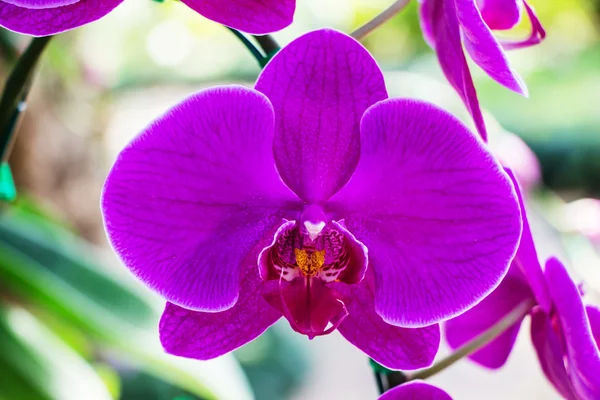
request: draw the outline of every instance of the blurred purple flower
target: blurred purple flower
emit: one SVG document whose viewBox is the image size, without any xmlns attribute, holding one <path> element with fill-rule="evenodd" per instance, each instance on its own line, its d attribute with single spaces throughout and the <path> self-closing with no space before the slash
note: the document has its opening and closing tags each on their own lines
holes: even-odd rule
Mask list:
<svg viewBox="0 0 600 400">
<path fill-rule="evenodd" d="M 445 391 L 434 386 L 421 381 L 412 381 L 396 387 L 384 393 L 378 400 L 453 400 Z"/>
<path fill-rule="evenodd" d="M 60 33 L 92 22 L 106 15 L 124 0 L 0 0 L 0 26 L 17 32 L 34 36 L 45 36 Z M 292 23 L 295 7 L 295 0 L 229 0 L 225 1 L 205 0 L 181 0 L 187 6 L 209 19 L 227 26 L 253 34 L 264 34 L 280 30 Z"/>
<path fill-rule="evenodd" d="M 479 66 L 492 78 L 509 89 L 526 96 L 527 89 L 521 78 L 510 66 L 504 53 L 505 49 L 522 48 L 540 43 L 545 38 L 545 32 L 533 9 L 526 1 L 520 0 L 421 0 L 420 17 L 424 38 L 436 52 L 445 76 L 461 97 L 472 116 L 478 131 L 485 141 L 487 133 L 476 92 L 463 50 L 463 44 L 473 61 Z M 532 31 L 529 37 L 520 42 L 503 42 L 496 39 L 491 31 L 512 29 L 520 20 L 523 7 L 525 9 L 532 25 Z"/>
<path fill-rule="evenodd" d="M 556 258 L 549 258 L 544 273 L 541 268 L 528 224 L 523 203 L 520 198 L 523 215 L 523 230 L 520 246 L 506 277 L 494 292 L 471 310 L 446 323 L 446 336 L 451 347 L 457 348 L 480 334 L 506 315 L 517 305 L 530 299 L 536 303 L 532 310 L 531 337 L 544 373 L 562 395 L 568 400 L 583 400 L 600 399 L 600 353 L 597 346 L 600 341 L 600 309 L 583 305 L 580 291 L 568 274 L 564 266 Z M 470 356 L 472 360 L 488 368 L 500 368 L 506 361 L 513 347 L 521 324 L 521 320 L 488 345 Z M 517 188 L 517 183 L 510 171 L 509 173 Z"/>
<path fill-rule="evenodd" d="M 35 36 L 45 36 L 60 33 L 100 19 L 120 4 L 124 0 L 0 0 L 0 26 L 19 33 Z"/>
<path fill-rule="evenodd" d="M 439 345 L 439 322 L 471 307 L 500 282 L 513 256 L 520 233 L 520 217 L 514 190 L 504 171 L 476 137 L 453 116 L 424 102 L 388 99 L 382 73 L 368 52 L 354 39 L 332 30 L 320 30 L 304 35 L 280 51 L 262 71 L 254 90 L 237 86 L 218 87 L 194 94 L 153 123 L 122 151 L 106 181 L 102 203 L 106 228 L 114 249 L 135 275 L 169 301 L 160 325 L 163 346 L 171 353 L 201 360 L 219 356 L 252 340 L 283 315 L 295 330 L 310 337 L 326 334 L 337 328 L 344 337 L 387 368 L 413 369 L 431 363 Z"/>
</svg>

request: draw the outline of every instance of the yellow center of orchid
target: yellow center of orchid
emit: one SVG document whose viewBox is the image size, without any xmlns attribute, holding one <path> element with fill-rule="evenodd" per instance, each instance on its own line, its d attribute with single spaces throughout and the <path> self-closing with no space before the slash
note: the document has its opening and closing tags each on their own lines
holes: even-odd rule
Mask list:
<svg viewBox="0 0 600 400">
<path fill-rule="evenodd" d="M 304 276 L 311 277 L 315 276 L 317 274 L 324 264 L 325 258 L 325 250 L 317 251 L 313 252 L 309 254 L 306 250 L 295 248 L 294 251 L 295 255 L 296 263 L 298 267 Z"/>
</svg>

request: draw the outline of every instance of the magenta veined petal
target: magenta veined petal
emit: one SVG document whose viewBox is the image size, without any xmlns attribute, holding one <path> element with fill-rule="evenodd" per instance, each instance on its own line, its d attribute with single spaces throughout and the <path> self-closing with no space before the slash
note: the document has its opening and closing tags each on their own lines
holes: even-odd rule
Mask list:
<svg viewBox="0 0 600 400">
<path fill-rule="evenodd" d="M 195 311 L 222 311 L 235 305 L 240 288 L 240 269 L 244 259 L 257 243 L 281 224 L 283 214 L 297 205 L 295 196 L 281 182 L 274 167 L 272 152 L 273 112 L 267 97 L 253 90 L 239 86 L 225 86 L 201 91 L 183 101 L 154 122 L 132 141 L 119 155 L 105 183 L 102 200 L 102 208 L 106 231 L 114 249 L 126 265 L 137 277 L 172 303 Z M 258 249 L 253 262 L 257 263 Z"/>
<path fill-rule="evenodd" d="M 239 300 L 233 307 L 225 311 L 213 313 L 192 311 L 175 305 L 171 303 L 167 303 L 159 325 L 160 339 L 165 350 L 170 354 L 202 360 L 208 360 L 225 354 L 251 341 L 262 334 L 265 330 L 280 318 L 281 314 L 267 304 L 260 294 L 260 280 L 255 264 L 250 263 L 245 266 L 241 280 L 241 288 Z"/>
<path fill-rule="evenodd" d="M 209 19 L 227 26 L 236 29 L 252 34 L 261 35 L 281 30 L 291 24 L 293 19 L 296 4 L 296 0 L 180 0 L 186 5 L 200 14 Z"/>
<path fill-rule="evenodd" d="M 520 21 L 521 15 L 521 9 L 523 6 L 523 0 L 476 0 L 476 3 L 483 19 L 488 27 L 493 30 L 507 30 L 512 28 Z"/>
<path fill-rule="evenodd" d="M 450 346 L 455 349 L 459 347 L 480 335 L 511 312 L 516 306 L 529 299 L 533 299 L 533 295 L 526 281 L 517 267 L 513 265 L 502 282 L 493 292 L 474 307 L 457 317 L 446 322 L 445 327 L 446 338 Z M 486 368 L 495 369 L 502 367 L 506 362 L 511 352 L 517 337 L 523 318 L 490 343 L 468 357 Z"/>
<path fill-rule="evenodd" d="M 462 99 L 473 119 L 477 130 L 483 140 L 487 141 L 487 132 L 476 91 L 467 62 L 464 54 L 459 19 L 458 21 L 455 1 L 423 0 L 420 9 L 420 19 L 424 36 L 428 42 L 435 50 L 442 69 L 447 79 Z"/>
<path fill-rule="evenodd" d="M 80 0 L 75 2 L 66 0 L 45 1 L 25 0 L 13 0 L 11 5 L 8 1 L 0 1 L 0 26 L 19 33 L 35 36 L 45 36 L 60 33 L 86 24 L 95 21 L 109 13 L 124 0 Z M 32 3 L 31 7 L 16 5 L 17 1 L 20 4 Z M 40 8 L 48 3 L 48 8 Z"/>
<path fill-rule="evenodd" d="M 467 51 L 475 63 L 480 67 L 492 78 L 505 87 L 520 94 L 527 96 L 527 89 L 524 83 L 517 73 L 511 68 L 500 44 L 489 27 L 487 26 L 480 13 L 474 0 L 456 0 L 456 7 L 457 17 L 461 25 L 464 44 Z"/>
<path fill-rule="evenodd" d="M 563 336 L 568 364 L 567 372 L 577 394 L 583 399 L 595 399 L 600 398 L 600 353 L 595 341 L 584 305 L 577 287 L 570 277 L 565 268 L 557 259 L 552 258 L 547 261 L 545 272 L 549 289 Z"/>
<path fill-rule="evenodd" d="M 348 298 L 347 305 L 349 314 L 340 325 L 338 330 L 347 340 L 381 365 L 391 369 L 404 370 L 411 370 L 428 367 L 432 364 L 439 348 L 440 340 L 440 329 L 438 324 L 421 328 L 402 328 L 388 324 L 375 312 L 374 299 L 374 277 L 372 271 L 368 270 L 364 281 L 359 284 L 351 285 L 337 284 L 335 288 Z"/>
<path fill-rule="evenodd" d="M 367 108 L 378 101 L 388 98 L 382 74 L 375 61 L 365 48 L 351 37 L 331 29 L 324 29 L 305 34 L 281 50 L 269 63 L 260 75 L 255 88 L 268 97 L 275 111 L 275 137 L 273 146 L 277 168 L 284 182 L 302 199 L 310 203 L 321 203 L 327 200 L 347 183 L 355 169 L 360 153 L 360 119 Z"/>
<path fill-rule="evenodd" d="M 398 386 L 386 392 L 380 396 L 378 400 L 453 400 L 446 392 L 441 389 L 422 381 L 416 380 Z"/>
<path fill-rule="evenodd" d="M 474 305 L 493 290 L 502 280 L 515 253 L 521 230 L 521 221 L 517 198 L 509 179 L 494 158 L 468 129 L 452 115 L 425 102 L 393 99 L 378 103 L 366 112 L 361 123 L 361 156 L 359 164 L 350 182 L 329 202 L 332 213 L 344 216 L 347 229 L 369 248 L 369 258 L 376 277 L 375 307 L 378 314 L 387 322 L 398 326 L 419 327 L 430 325 L 460 314 Z"/>
</svg>

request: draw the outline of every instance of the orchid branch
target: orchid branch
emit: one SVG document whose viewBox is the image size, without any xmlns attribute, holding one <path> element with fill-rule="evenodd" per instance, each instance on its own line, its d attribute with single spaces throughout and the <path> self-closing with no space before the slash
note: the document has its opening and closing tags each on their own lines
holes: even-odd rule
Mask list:
<svg viewBox="0 0 600 400">
<path fill-rule="evenodd" d="M 250 40 L 240 32 L 235 29 L 227 27 L 227 29 L 231 31 L 242 43 L 250 52 L 256 60 L 261 68 L 266 64 L 266 58 Z"/>
<path fill-rule="evenodd" d="M 396 0 L 394 3 L 371 20 L 351 33 L 352 37 L 357 40 L 360 40 L 366 36 L 378 27 L 386 22 L 397 14 L 405 8 L 411 0 Z"/>
<path fill-rule="evenodd" d="M 269 59 L 279 51 L 280 47 L 276 40 L 270 35 L 253 35 L 253 36 L 262 49 Z"/>
<path fill-rule="evenodd" d="M 408 377 L 408 381 L 419 379 L 423 380 L 432 376 L 451 366 L 456 362 L 480 349 L 492 341 L 521 319 L 525 317 L 531 310 L 535 303 L 534 299 L 527 299 L 515 307 L 512 311 L 499 321 L 480 335 L 459 348 L 453 353 L 433 365 L 432 367 L 419 371 Z"/>
<path fill-rule="evenodd" d="M 10 74 L 6 82 L 0 101 L 0 161 L 4 162 L 7 160 L 14 138 L 20 115 L 25 109 L 25 102 L 31 85 L 33 73 L 45 48 L 53 36 L 46 36 L 33 38 L 29 45 L 17 62 Z"/>
</svg>

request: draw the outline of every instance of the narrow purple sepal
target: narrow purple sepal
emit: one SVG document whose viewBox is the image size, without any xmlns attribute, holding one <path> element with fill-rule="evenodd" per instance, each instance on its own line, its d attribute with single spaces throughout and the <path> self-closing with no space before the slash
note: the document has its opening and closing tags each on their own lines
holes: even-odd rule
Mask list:
<svg viewBox="0 0 600 400">
<path fill-rule="evenodd" d="M 362 45 L 347 35 L 330 29 L 324 29 L 305 34 L 282 49 L 269 63 L 260 75 L 255 88 L 268 97 L 275 111 L 275 137 L 273 147 L 277 168 L 284 182 L 302 199 L 310 203 L 321 203 L 327 200 L 347 183 L 355 169 L 360 155 L 360 120 L 367 108 L 378 101 L 388 98 L 382 73 L 374 59 Z"/>
</svg>

